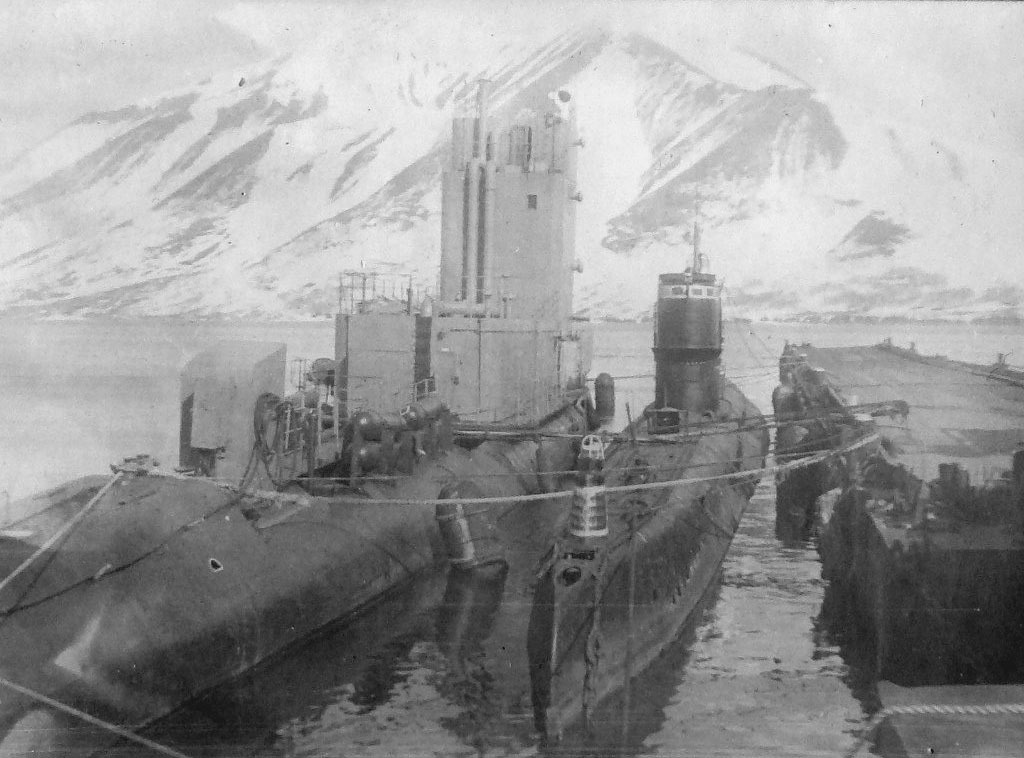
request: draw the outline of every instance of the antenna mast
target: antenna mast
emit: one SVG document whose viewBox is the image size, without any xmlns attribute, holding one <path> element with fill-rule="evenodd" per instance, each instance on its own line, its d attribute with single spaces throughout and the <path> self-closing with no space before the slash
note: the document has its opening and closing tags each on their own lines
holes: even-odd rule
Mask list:
<svg viewBox="0 0 1024 758">
<path fill-rule="evenodd" d="M 695 186 L 694 216 L 695 216 L 693 231 L 693 252 L 692 273 L 697 274 L 702 273 L 702 257 L 700 251 L 700 226 L 698 221 L 700 213 L 700 195 L 699 186 Z"/>
<path fill-rule="evenodd" d="M 696 221 L 694 224 L 693 237 L 693 257 L 692 270 L 694 274 L 699 274 L 702 270 L 702 257 L 700 251 L 700 235 L 701 231 L 699 225 Z"/>
</svg>

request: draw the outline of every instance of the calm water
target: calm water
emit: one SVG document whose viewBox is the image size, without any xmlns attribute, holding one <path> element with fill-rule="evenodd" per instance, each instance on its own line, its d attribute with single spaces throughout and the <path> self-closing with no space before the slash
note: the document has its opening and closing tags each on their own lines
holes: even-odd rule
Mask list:
<svg viewBox="0 0 1024 758">
<path fill-rule="evenodd" d="M 466 586 L 441 573 L 426 577 L 352 623 L 161 723 L 149 735 L 194 756 L 388 756 L 581 754 L 731 756 L 837 756 L 850 749 L 873 701 L 872 680 L 842 626 L 821 613 L 826 590 L 813 543 L 781 543 L 774 535 L 774 489 L 765 480 L 752 501 L 699 622 L 607 707 L 596 736 L 571 736 L 557 751 L 537 744 L 528 703 L 508 701 L 524 677 L 525 650 L 516 649 L 508 621 L 527 609 L 528 588 L 501 576 Z M 105 471 L 108 464 L 133 453 L 150 452 L 173 465 L 177 444 L 177 374 L 191 355 L 221 339 L 258 339 L 288 343 L 290 356 L 318 357 L 333 352 L 333 327 L 329 322 L 295 325 L 194 325 L 153 322 L 76 322 L 52 324 L 0 322 L 0 504 L 75 476 Z M 871 344 L 889 335 L 901 346 L 913 341 L 921 352 L 989 363 L 998 351 L 1024 357 L 1024 336 L 1012 328 L 731 324 L 727 330 L 726 359 L 729 374 L 766 412 L 784 339 L 827 345 Z M 649 326 L 603 325 L 597 334 L 594 370 L 618 375 L 619 421 L 648 402 L 653 390 Z"/>
</svg>

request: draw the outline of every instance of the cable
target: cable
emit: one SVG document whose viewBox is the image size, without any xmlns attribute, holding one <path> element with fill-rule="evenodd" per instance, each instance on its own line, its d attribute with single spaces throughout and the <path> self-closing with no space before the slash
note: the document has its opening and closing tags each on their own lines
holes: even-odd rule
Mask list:
<svg viewBox="0 0 1024 758">
<path fill-rule="evenodd" d="M 217 516 L 225 510 L 235 507 L 245 497 L 246 493 L 235 491 L 233 495 L 226 501 L 200 517 L 169 532 L 166 537 L 147 551 L 128 561 L 105 572 L 101 578 L 106 578 L 131 568 L 164 548 L 169 542 L 180 534 L 211 518 Z M 94 577 L 88 576 L 65 586 L 50 594 L 27 603 L 22 603 L 20 598 L 17 604 L 8 608 L 0 619 L 0 623 L 10 616 L 17 612 L 34 607 L 65 594 L 86 583 L 96 581 Z M 175 478 L 191 478 L 154 472 L 148 475 L 154 478 L 160 477 Z M 249 493 L 254 495 L 259 493 Z"/>
<path fill-rule="evenodd" d="M 863 748 L 872 735 L 886 718 L 897 715 L 1024 715 L 1024 703 L 993 703 L 995 704 L 961 705 L 927 704 L 917 704 L 885 707 L 876 713 L 868 722 L 854 746 L 845 754 L 845 758 L 854 758 Z"/>
<path fill-rule="evenodd" d="M 36 550 L 0 582 L 0 593 L 5 589 L 20 575 L 42 555 L 73 531 L 99 501 L 123 476 L 124 471 L 117 471 L 83 507 Z M 15 607 L 33 587 L 31 583 L 14 604 Z"/>
<path fill-rule="evenodd" d="M 137 734 L 129 730 L 93 716 L 72 706 L 49 697 L 32 689 L 0 677 L 0 684 L 32 699 L 94 725 L 125 739 L 144 746 L 154 751 L 173 758 L 190 758 L 187 755 Z"/>
<path fill-rule="evenodd" d="M 786 471 L 820 462 L 845 453 L 879 440 L 879 434 L 870 434 L 842 448 L 827 451 L 778 465 L 754 469 L 746 469 L 726 474 L 685 478 L 666 481 L 607 487 L 603 490 L 607 493 L 634 492 L 658 488 L 664 488 L 687 484 L 745 478 L 755 475 Z M 487 497 L 434 499 L 414 498 L 380 498 L 337 496 L 327 498 L 331 505 L 368 505 L 426 506 L 439 504 L 486 505 L 513 502 L 530 502 L 573 497 L 575 490 L 562 490 L 557 492 Z M 688 467 L 695 468 L 704 466 L 723 465 L 723 460 Z M 761 458 L 761 456 L 748 456 L 752 458 Z"/>
</svg>

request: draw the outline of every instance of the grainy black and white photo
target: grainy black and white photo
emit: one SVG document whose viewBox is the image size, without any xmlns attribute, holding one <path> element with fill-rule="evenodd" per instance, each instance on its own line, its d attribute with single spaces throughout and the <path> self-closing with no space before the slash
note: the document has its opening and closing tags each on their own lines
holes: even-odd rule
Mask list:
<svg viewBox="0 0 1024 758">
<path fill-rule="evenodd" d="M 1024 11 L 1022 3 L 642 0 L 6 0 L 0 17 L 0 758 L 496 758 L 1021 756 L 1024 742 Z"/>
</svg>

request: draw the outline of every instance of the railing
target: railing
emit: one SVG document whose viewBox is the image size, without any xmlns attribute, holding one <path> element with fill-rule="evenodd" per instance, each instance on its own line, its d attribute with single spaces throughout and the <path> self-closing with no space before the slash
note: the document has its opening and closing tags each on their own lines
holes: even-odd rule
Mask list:
<svg viewBox="0 0 1024 758">
<path fill-rule="evenodd" d="M 289 377 L 289 387 L 293 390 L 301 391 L 305 390 L 309 371 L 310 361 L 305 358 L 295 358 L 290 362 L 291 369 Z"/>
<path fill-rule="evenodd" d="M 384 377 L 367 375 L 355 376 L 348 376 L 350 383 L 358 385 L 362 388 L 364 395 L 349 395 L 349 387 L 337 387 L 334 394 L 346 407 L 350 414 L 355 410 L 367 409 L 372 401 L 382 406 L 373 408 L 378 411 L 397 410 L 409 402 L 416 402 L 437 393 L 436 377 L 432 375 L 417 381 L 405 388 L 400 388 L 389 393 L 384 392 Z M 367 386 L 375 388 L 371 391 L 366 391 Z"/>
<path fill-rule="evenodd" d="M 414 383 L 412 395 L 412 400 L 417 401 L 434 394 L 437 392 L 436 378 L 432 375 Z"/>
<path fill-rule="evenodd" d="M 288 396 L 317 389 L 316 412 L 320 415 L 320 405 L 338 405 L 345 410 L 339 414 L 339 421 L 354 412 L 363 410 L 396 411 L 408 403 L 419 401 L 438 393 L 437 377 L 432 375 L 393 390 L 386 386 L 385 377 L 374 375 L 348 375 L 343 385 L 318 384 L 310 379 L 311 361 L 305 358 L 296 358 L 291 361 L 289 376 Z M 470 421 L 512 424 L 535 421 L 556 409 L 566 395 L 566 389 L 557 384 L 539 388 L 531 383 L 520 383 L 507 401 L 497 405 L 472 409 L 457 409 L 463 418 Z M 298 434 L 289 428 L 288 435 Z"/>
<path fill-rule="evenodd" d="M 462 420 L 470 422 L 514 425 L 533 424 L 556 410 L 563 405 L 569 395 L 563 387 L 554 385 L 541 389 L 534 389 L 527 398 L 517 395 L 514 401 L 502 405 L 468 410 L 460 408 L 459 415 Z"/>
<path fill-rule="evenodd" d="M 372 305 L 384 303 L 403 306 L 408 314 L 418 310 L 423 302 L 432 296 L 433 288 L 416 285 L 414 275 L 407 273 L 385 273 L 359 270 L 342 272 L 339 285 L 339 312 L 348 315 L 366 312 Z"/>
</svg>

